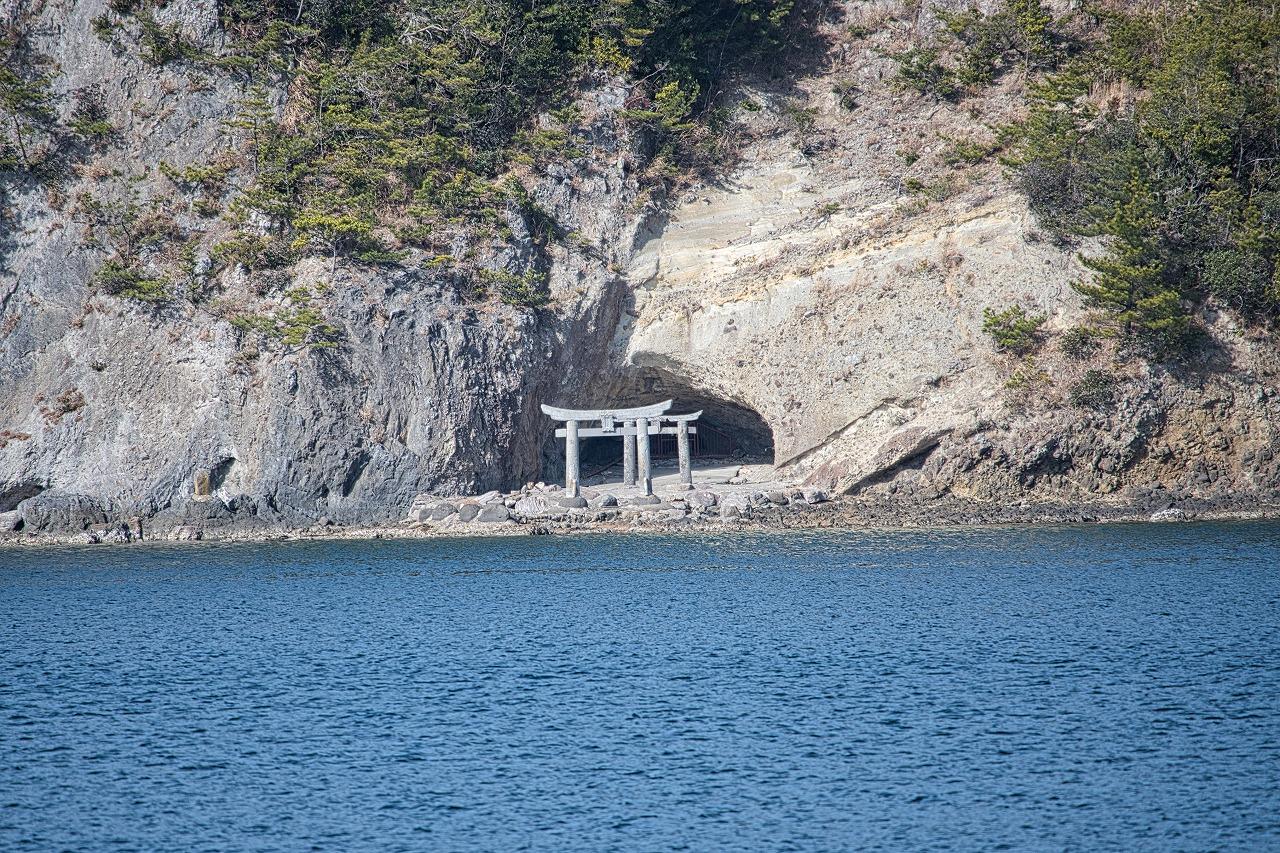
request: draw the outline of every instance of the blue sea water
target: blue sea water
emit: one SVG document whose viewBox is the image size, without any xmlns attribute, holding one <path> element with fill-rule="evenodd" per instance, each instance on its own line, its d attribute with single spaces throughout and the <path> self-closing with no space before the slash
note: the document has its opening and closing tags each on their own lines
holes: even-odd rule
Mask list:
<svg viewBox="0 0 1280 853">
<path fill-rule="evenodd" d="M 643 536 L 21 549 L 0 549 L 0 850 L 842 851 L 847 850 L 1280 850 L 1280 526 L 1273 523 L 1000 528 L 942 532 L 785 533 L 666 538 Z"/>
</svg>

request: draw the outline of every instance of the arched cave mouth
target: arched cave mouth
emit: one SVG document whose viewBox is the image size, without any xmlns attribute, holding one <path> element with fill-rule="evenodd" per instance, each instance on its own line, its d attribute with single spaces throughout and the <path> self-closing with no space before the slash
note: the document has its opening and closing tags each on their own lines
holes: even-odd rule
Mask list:
<svg viewBox="0 0 1280 853">
<path fill-rule="evenodd" d="M 559 405 L 576 408 L 635 407 L 672 399 L 671 415 L 703 411 L 696 425 L 696 433 L 690 436 L 690 451 L 694 467 L 774 463 L 774 443 L 772 429 L 757 412 L 739 403 L 709 394 L 665 373 L 651 371 L 624 378 L 609 391 L 586 398 L 555 401 Z M 579 454 L 581 477 L 584 482 L 603 474 L 612 467 L 621 465 L 623 449 L 619 437 L 581 439 Z M 564 475 L 564 439 L 555 437 L 554 430 L 562 425 L 557 422 L 549 432 L 541 453 L 542 479 L 547 482 L 561 482 Z M 676 435 L 651 435 L 651 454 L 655 468 L 675 466 L 677 457 Z"/>
</svg>

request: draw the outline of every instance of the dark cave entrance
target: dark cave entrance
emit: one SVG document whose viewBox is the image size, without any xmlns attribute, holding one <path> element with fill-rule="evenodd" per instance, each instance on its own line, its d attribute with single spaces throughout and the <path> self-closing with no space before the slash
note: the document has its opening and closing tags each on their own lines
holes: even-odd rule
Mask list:
<svg viewBox="0 0 1280 853">
<path fill-rule="evenodd" d="M 658 372 L 647 372 L 622 381 L 608 393 L 591 399 L 564 401 L 564 405 L 584 408 L 609 406 L 618 407 L 638 406 L 672 398 L 671 414 L 704 412 L 696 424 L 697 432 L 689 437 L 693 465 L 772 464 L 774 460 L 773 432 L 760 414 L 745 406 L 693 388 L 680 380 Z M 619 438 L 583 438 L 580 447 L 580 470 L 584 481 L 601 474 L 622 461 L 622 443 Z M 541 455 L 542 479 L 547 482 L 561 482 L 564 475 L 564 441 L 551 434 L 544 443 Z M 677 458 L 677 444 L 675 435 L 651 435 L 651 453 L 656 468 Z"/>
</svg>

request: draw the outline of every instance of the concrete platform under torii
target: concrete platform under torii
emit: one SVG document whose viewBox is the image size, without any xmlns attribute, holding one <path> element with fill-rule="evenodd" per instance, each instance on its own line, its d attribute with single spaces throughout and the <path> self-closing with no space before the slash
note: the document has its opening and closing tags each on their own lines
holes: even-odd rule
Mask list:
<svg viewBox="0 0 1280 853">
<path fill-rule="evenodd" d="M 691 464 L 690 475 L 691 484 L 694 489 L 722 490 L 729 485 L 758 488 L 780 482 L 773 474 L 771 465 L 747 465 L 725 459 Z M 643 492 L 637 484 L 626 484 L 622 462 L 581 479 L 582 487 L 623 497 L 637 496 Z M 652 472 L 652 492 L 659 494 L 687 491 L 688 487 L 675 460 L 654 461 Z"/>
</svg>

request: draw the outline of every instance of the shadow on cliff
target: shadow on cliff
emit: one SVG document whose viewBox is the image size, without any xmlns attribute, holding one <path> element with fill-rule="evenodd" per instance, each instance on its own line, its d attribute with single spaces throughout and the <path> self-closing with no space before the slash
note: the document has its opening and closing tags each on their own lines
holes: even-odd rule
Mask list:
<svg viewBox="0 0 1280 853">
<path fill-rule="evenodd" d="M 704 99 L 704 107 L 710 114 L 713 109 L 729 108 L 730 113 L 742 98 L 742 90 L 748 89 L 780 104 L 797 105 L 808 99 L 810 93 L 800 87 L 800 81 L 829 72 L 836 43 L 830 32 L 830 25 L 837 23 L 844 17 L 844 5 L 828 0 L 799 0 L 781 42 L 776 49 L 765 54 L 726 63 L 717 73 L 716 82 Z M 728 175 L 741 157 L 731 122 L 728 126 L 712 132 L 720 135 L 708 150 L 699 154 L 692 165 L 700 182 L 715 186 L 724 186 Z"/>
<path fill-rule="evenodd" d="M 824 0 L 800 0 L 795 9 L 785 41 L 773 56 L 750 67 L 739 69 L 724 81 L 733 84 L 747 84 L 769 94 L 786 97 L 805 95 L 797 86 L 798 81 L 829 71 L 835 42 L 824 26 L 838 23 L 844 16 L 843 4 Z"/>
<path fill-rule="evenodd" d="M 0 276 L 13 276 L 14 272 L 9 265 L 9 258 L 18 246 L 15 236 L 18 231 L 19 225 L 12 213 L 7 189 L 0 180 Z"/>
</svg>

